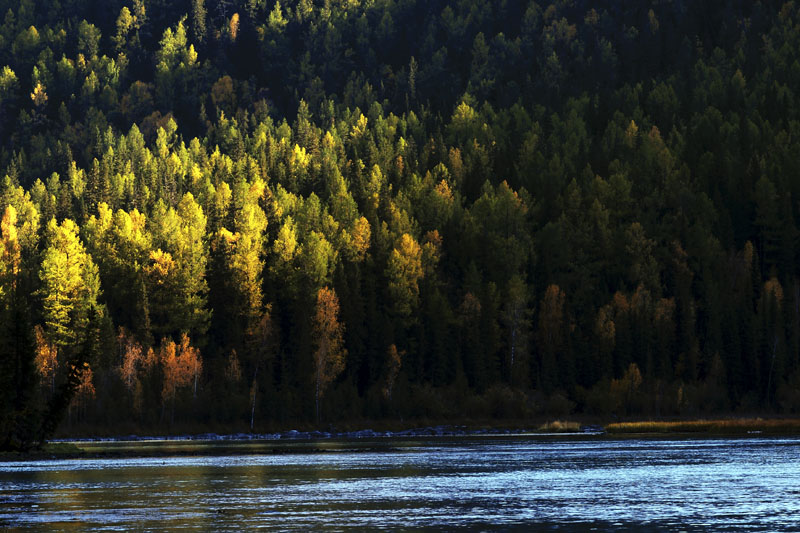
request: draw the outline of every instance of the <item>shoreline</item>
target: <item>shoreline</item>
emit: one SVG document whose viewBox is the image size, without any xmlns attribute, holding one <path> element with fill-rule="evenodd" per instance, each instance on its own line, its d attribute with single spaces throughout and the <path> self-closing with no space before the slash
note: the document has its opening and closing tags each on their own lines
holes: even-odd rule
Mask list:
<svg viewBox="0 0 800 533">
<path fill-rule="evenodd" d="M 58 432 L 49 442 L 99 442 L 159 440 L 166 441 L 214 440 L 225 441 L 357 439 L 369 438 L 441 437 L 454 436 L 520 434 L 606 433 L 610 435 L 677 433 L 702 434 L 745 434 L 756 431 L 772 434 L 800 434 L 800 417 L 786 417 L 763 415 L 700 417 L 636 418 L 632 417 L 611 421 L 594 417 L 567 417 L 556 419 L 462 420 L 421 419 L 410 421 L 373 421 L 367 420 L 328 425 L 326 429 L 303 423 L 291 426 L 261 428 L 257 431 L 243 430 L 234 426 L 215 428 L 191 426 L 179 426 L 163 431 L 129 427 L 115 433 L 88 427 Z"/>
<path fill-rule="evenodd" d="M 324 453 L 329 452 L 386 450 L 393 441 L 402 449 L 402 442 L 418 439 L 494 438 L 573 439 L 599 438 L 612 440 L 645 439 L 739 438 L 800 436 L 800 418 L 757 418 L 746 418 L 626 421 L 601 425 L 559 420 L 540 424 L 497 425 L 454 425 L 444 424 L 395 430 L 362 429 L 349 431 L 292 430 L 264 433 L 218 433 L 208 432 L 192 434 L 126 435 L 95 437 L 62 437 L 49 441 L 42 449 L 25 452 L 0 452 L 0 462 L 60 459 L 105 458 L 120 458 L 215 455 L 220 453 L 245 454 Z"/>
<path fill-rule="evenodd" d="M 553 435 L 570 434 L 601 434 L 605 432 L 602 425 L 557 422 L 540 425 L 480 426 L 441 424 L 433 426 L 421 426 L 399 430 L 376 430 L 369 428 L 347 431 L 327 430 L 298 430 L 294 429 L 274 432 L 258 433 L 237 432 L 227 433 L 206 432 L 193 434 L 184 434 L 138 435 L 134 434 L 104 437 L 67 437 L 51 439 L 50 443 L 115 442 L 148 442 L 157 441 L 172 442 L 195 441 L 215 442 L 290 441 L 335 440 L 354 440 L 378 438 L 405 438 L 483 436 L 495 436 L 529 434 Z"/>
</svg>

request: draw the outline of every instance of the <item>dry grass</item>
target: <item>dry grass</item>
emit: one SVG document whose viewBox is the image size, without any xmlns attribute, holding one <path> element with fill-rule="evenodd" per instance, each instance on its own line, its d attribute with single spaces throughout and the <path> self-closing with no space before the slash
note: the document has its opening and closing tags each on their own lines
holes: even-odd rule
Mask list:
<svg viewBox="0 0 800 533">
<path fill-rule="evenodd" d="M 539 431 L 548 432 L 576 432 L 580 431 L 581 426 L 579 422 L 567 421 L 556 420 L 554 421 L 545 423 L 539 427 Z"/>
<path fill-rule="evenodd" d="M 759 432 L 773 434 L 800 434 L 800 419 L 772 419 L 750 418 L 748 419 L 695 420 L 691 421 L 646 421 L 613 423 L 606 426 L 606 432 L 611 433 L 701 433 L 724 434 L 744 434 L 752 432 Z"/>
</svg>

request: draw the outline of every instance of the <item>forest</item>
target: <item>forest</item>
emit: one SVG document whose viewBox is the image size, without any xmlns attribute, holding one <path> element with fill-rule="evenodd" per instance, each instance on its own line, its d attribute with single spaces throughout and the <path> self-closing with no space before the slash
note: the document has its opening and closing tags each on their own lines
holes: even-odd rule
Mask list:
<svg viewBox="0 0 800 533">
<path fill-rule="evenodd" d="M 111 434 L 330 425 L 382 420 L 500 420 L 550 416 L 631 417 L 699 416 L 714 413 L 790 414 L 800 412 L 800 102 L 800 5 L 790 2 L 651 0 L 631 3 L 579 0 L 0 0 L 0 449 L 28 448 L 61 431 Z"/>
</svg>

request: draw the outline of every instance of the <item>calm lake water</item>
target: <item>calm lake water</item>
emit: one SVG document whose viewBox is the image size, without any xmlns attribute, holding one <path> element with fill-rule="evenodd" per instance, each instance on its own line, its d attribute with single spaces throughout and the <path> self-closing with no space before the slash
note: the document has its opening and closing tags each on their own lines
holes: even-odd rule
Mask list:
<svg viewBox="0 0 800 533">
<path fill-rule="evenodd" d="M 599 530 L 726 531 L 800 531 L 800 439 L 776 438 L 685 440 L 614 440 L 603 437 L 547 439 L 519 436 L 301 443 L 280 446 L 277 453 L 251 453 L 259 448 L 242 448 L 243 453 L 218 455 L 36 461 L 0 463 L 0 529 L 78 530 L 249 530 L 261 528 L 285 530 L 351 529 L 499 529 L 583 531 Z"/>
</svg>

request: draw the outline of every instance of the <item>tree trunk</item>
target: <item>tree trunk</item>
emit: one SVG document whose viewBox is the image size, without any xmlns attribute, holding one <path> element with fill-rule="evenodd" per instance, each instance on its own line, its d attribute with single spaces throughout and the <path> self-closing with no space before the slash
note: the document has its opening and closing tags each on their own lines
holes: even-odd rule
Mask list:
<svg viewBox="0 0 800 533">
<path fill-rule="evenodd" d="M 774 338 L 770 367 L 768 375 L 768 379 L 767 388 L 765 392 L 765 400 L 768 406 L 770 403 L 770 393 L 772 376 L 773 372 L 777 349 L 778 339 L 777 335 L 775 335 Z"/>
<path fill-rule="evenodd" d="M 513 383 L 514 372 L 513 374 L 515 361 L 516 341 L 517 332 L 515 323 L 513 327 L 512 325 L 511 340 L 510 362 L 509 369 L 509 382 Z"/>
<path fill-rule="evenodd" d="M 252 396 L 251 416 L 250 423 L 250 430 L 252 434 L 254 427 L 254 415 L 256 403 L 257 385 L 257 381 L 258 365 L 256 365 L 253 382 L 252 389 L 253 389 Z"/>
<path fill-rule="evenodd" d="M 318 373 L 316 381 L 315 394 L 316 415 L 317 425 L 320 421 L 320 384 L 321 378 Z"/>
</svg>

